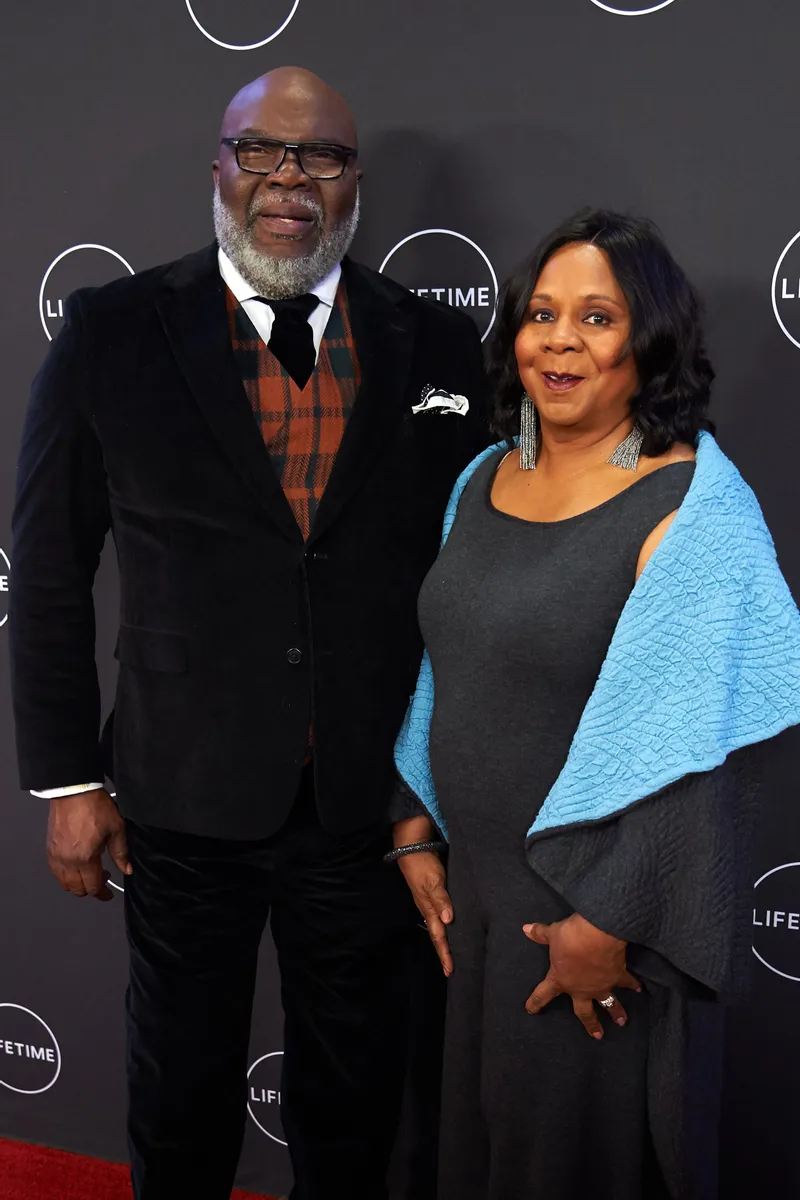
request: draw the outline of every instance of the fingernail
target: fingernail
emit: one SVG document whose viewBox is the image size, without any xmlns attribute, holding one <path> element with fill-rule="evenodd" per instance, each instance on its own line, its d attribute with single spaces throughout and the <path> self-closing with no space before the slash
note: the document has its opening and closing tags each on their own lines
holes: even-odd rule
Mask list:
<svg viewBox="0 0 800 1200">
<path fill-rule="evenodd" d="M 603 1036 L 604 1035 L 600 1032 L 596 1032 L 592 1034 L 592 1036 L 595 1040 L 601 1040 Z"/>
<path fill-rule="evenodd" d="M 635 989 L 638 994 L 641 994 L 643 990 L 642 987 L 638 987 Z"/>
<path fill-rule="evenodd" d="M 533 927 L 532 924 L 526 924 L 528 925 L 523 925 L 523 932 L 527 934 L 530 933 Z"/>
<path fill-rule="evenodd" d="M 616 1019 L 616 1024 L 619 1026 L 623 1026 L 627 1023 L 625 1019 L 620 1017 Z"/>
<path fill-rule="evenodd" d="M 448 923 L 452 921 L 452 913 L 450 909 L 446 909 L 442 911 L 441 919 L 444 923 Z"/>
</svg>

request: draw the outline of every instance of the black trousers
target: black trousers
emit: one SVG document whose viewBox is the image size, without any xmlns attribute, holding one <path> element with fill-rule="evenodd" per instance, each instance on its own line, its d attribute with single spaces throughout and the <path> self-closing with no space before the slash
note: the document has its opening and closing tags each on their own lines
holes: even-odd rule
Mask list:
<svg viewBox="0 0 800 1200">
<path fill-rule="evenodd" d="M 129 1139 L 135 1200 L 228 1200 L 238 1162 L 246 1118 L 248 1047 L 259 944 L 268 918 L 278 953 L 285 1024 L 281 1115 L 295 1176 L 293 1200 L 329 1200 L 339 1194 L 353 1200 L 381 1200 L 387 1195 L 386 1174 L 397 1125 L 405 1074 L 408 1019 L 407 965 L 419 923 L 400 873 L 380 861 L 389 843 L 388 833 L 339 838 L 324 831 L 315 814 L 312 770 L 308 767 L 289 822 L 275 835 L 257 842 L 223 841 L 127 824 L 133 874 L 126 883 L 125 904 L 131 963 L 128 1002 Z"/>
</svg>

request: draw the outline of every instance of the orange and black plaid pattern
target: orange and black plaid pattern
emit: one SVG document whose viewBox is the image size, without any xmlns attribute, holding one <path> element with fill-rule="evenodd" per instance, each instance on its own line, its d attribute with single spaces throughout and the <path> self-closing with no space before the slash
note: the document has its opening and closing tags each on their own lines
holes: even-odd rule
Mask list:
<svg viewBox="0 0 800 1200">
<path fill-rule="evenodd" d="M 308 538 L 317 508 L 327 485 L 360 382 L 360 370 L 349 318 L 344 286 L 340 285 L 320 349 L 317 365 L 306 387 L 301 391 L 259 336 L 243 308 L 227 288 L 227 304 L 234 352 L 247 395 L 278 476 L 304 538 Z"/>
</svg>

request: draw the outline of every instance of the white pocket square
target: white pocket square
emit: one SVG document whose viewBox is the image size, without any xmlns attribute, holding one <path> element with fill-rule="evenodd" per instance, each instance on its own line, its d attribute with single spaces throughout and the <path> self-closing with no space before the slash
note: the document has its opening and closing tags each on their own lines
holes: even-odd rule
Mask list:
<svg viewBox="0 0 800 1200">
<path fill-rule="evenodd" d="M 432 411 L 438 411 L 445 415 L 465 415 L 469 408 L 469 401 L 465 396 L 451 393 L 443 389 L 436 388 L 431 385 L 426 385 L 421 394 L 421 399 L 420 403 L 412 407 L 412 413 L 417 414 Z"/>
</svg>

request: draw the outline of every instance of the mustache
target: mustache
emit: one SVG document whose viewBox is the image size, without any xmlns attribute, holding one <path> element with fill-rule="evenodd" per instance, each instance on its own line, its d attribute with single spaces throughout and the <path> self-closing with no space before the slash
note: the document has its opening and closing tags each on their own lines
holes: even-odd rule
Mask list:
<svg viewBox="0 0 800 1200">
<path fill-rule="evenodd" d="M 255 197 L 248 208 L 247 217 L 247 227 L 251 228 L 262 211 L 267 208 L 274 209 L 282 204 L 290 204 L 303 207 L 309 211 L 318 227 L 322 226 L 324 218 L 323 208 L 314 200 L 308 196 L 297 194 L 282 200 L 274 196 L 267 199 Z"/>
</svg>

